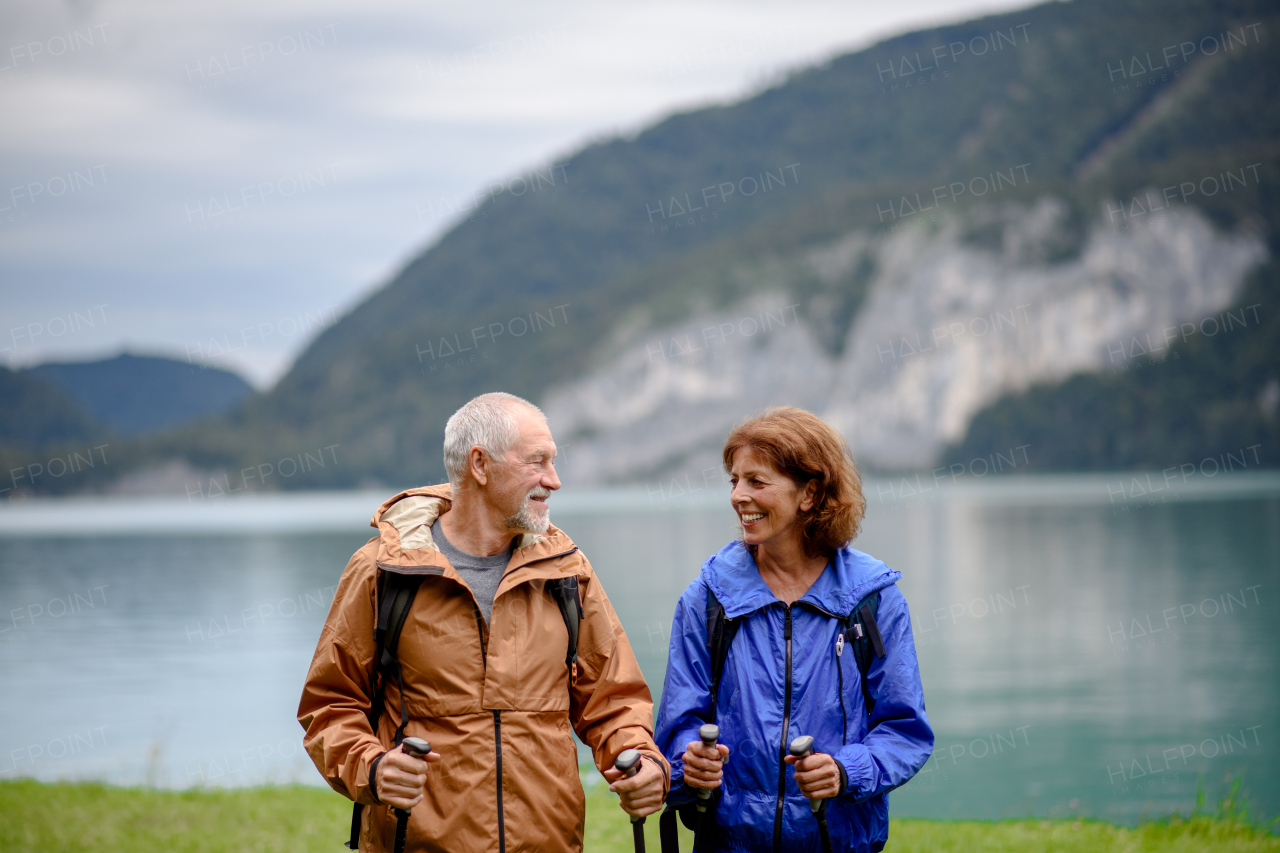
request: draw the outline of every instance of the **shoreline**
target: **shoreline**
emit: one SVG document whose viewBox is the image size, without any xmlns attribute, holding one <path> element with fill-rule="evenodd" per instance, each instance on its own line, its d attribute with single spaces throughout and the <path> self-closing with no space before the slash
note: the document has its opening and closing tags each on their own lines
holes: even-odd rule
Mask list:
<svg viewBox="0 0 1280 853">
<path fill-rule="evenodd" d="M 358 534 L 369 530 L 368 520 L 374 508 L 393 493 L 389 486 L 386 491 L 359 490 L 258 492 L 217 497 L 76 495 L 32 497 L 0 503 L 0 537 L 168 536 L 327 532 Z M 953 475 L 943 468 L 931 472 L 867 475 L 862 485 L 870 516 L 941 501 L 994 506 L 1099 506 L 1116 510 L 1165 503 L 1260 499 L 1280 495 L 1280 470 L 1224 471 L 1211 476 L 1175 470 L 1041 474 Z M 651 483 L 604 488 L 567 488 L 552 500 L 554 516 L 566 518 L 625 512 L 681 513 L 692 510 L 727 511 L 727 488 L 714 471 L 708 478 L 657 480 Z M 68 525 L 68 514 L 74 514 L 76 524 Z"/>
</svg>

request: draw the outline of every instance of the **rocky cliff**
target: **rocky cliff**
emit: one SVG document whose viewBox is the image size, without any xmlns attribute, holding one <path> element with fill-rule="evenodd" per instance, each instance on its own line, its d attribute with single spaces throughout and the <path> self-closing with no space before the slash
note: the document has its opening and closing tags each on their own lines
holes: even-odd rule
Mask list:
<svg viewBox="0 0 1280 853">
<path fill-rule="evenodd" d="M 589 375 L 551 390 L 545 408 L 564 451 L 563 474 L 579 484 L 655 479 L 715 468 L 722 439 L 733 423 L 769 404 L 793 404 L 816 411 L 843 431 L 861 465 L 882 470 L 930 467 L 945 447 L 960 440 L 974 414 L 1005 394 L 1083 371 L 1101 371 L 1156 352 L 1222 311 L 1239 295 L 1247 273 L 1267 258 L 1265 243 L 1247 229 L 1220 233 L 1193 207 L 1183 207 L 1138 227 L 1108 222 L 1105 213 L 1088 226 L 1072 226 L 1068 205 L 1048 195 L 1028 205 L 986 206 L 877 233 L 858 229 L 822 246 L 776 260 L 755 274 L 770 277 L 753 295 L 725 310 L 698 312 L 683 322 L 657 327 L 634 317 L 609 336 Z M 829 293 L 859 292 L 864 293 L 847 320 Z M 827 287 L 806 298 L 814 278 Z"/>
</svg>

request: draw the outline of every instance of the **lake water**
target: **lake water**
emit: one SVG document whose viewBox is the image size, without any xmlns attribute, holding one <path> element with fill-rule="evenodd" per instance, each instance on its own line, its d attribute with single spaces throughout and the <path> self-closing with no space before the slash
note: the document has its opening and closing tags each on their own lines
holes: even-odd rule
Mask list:
<svg viewBox="0 0 1280 853">
<path fill-rule="evenodd" d="M 913 481 L 868 481 L 869 515 L 857 546 L 904 573 L 900 585 L 911 604 L 929 715 L 937 733 L 936 751 L 923 773 L 891 798 L 897 816 L 974 817 L 1083 814 L 1125 821 L 1191 807 L 1199 783 L 1213 800 L 1241 773 L 1257 816 L 1280 814 L 1280 647 L 1276 603 L 1280 587 L 1280 475 L 1262 474 L 1163 485 L 1128 475 L 976 480 L 943 488 Z M 349 555 L 370 536 L 367 519 L 384 494 L 344 493 L 255 497 L 234 501 L 64 499 L 0 507 L 0 778 L 93 779 L 174 787 L 321 780 L 300 748 L 301 730 L 294 717 L 303 679 L 337 579 Z M 732 516 L 719 486 L 682 494 L 673 485 L 628 491 L 557 494 L 552 517 L 585 550 L 613 601 L 655 693 L 661 688 L 673 604 L 705 558 L 734 536 Z"/>
</svg>

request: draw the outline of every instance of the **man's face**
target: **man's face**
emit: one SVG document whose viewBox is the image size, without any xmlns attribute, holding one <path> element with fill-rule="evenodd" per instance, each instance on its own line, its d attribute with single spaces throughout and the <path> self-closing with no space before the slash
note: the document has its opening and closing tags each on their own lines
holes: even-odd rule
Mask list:
<svg viewBox="0 0 1280 853">
<path fill-rule="evenodd" d="M 520 438 L 501 463 L 494 466 L 491 493 L 494 504 L 507 517 L 507 525 L 510 529 L 544 533 L 549 526 L 549 511 L 547 499 L 552 491 L 559 489 L 561 484 L 553 466 L 557 449 L 547 424 L 536 413 L 518 406 L 514 413 L 519 424 Z"/>
</svg>

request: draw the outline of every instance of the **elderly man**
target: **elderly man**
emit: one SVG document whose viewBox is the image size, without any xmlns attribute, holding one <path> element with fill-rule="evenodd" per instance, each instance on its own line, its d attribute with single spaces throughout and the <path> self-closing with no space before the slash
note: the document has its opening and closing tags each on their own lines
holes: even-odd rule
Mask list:
<svg viewBox="0 0 1280 853">
<path fill-rule="evenodd" d="M 406 849 L 451 851 L 582 850 L 584 801 L 570 724 L 588 746 L 628 814 L 648 815 L 662 806 L 670 769 L 653 740 L 652 700 L 625 633 L 586 557 L 563 532 L 550 525 L 547 498 L 561 485 L 554 468 L 556 446 L 541 411 L 513 394 L 493 393 L 474 398 L 448 419 L 443 454 L 450 484 L 407 490 L 378 507 L 371 522 L 380 532 L 356 553 L 344 571 L 310 669 L 299 708 L 306 750 L 331 787 L 358 803 L 351 835 L 361 851 L 390 850 L 397 823 L 392 807 L 410 810 Z M 397 647 L 387 649 L 389 596 L 407 584 L 412 588 Z M 619 753 L 630 747 L 642 752 L 641 772 L 624 780 L 612 766 Z M 433 747 L 423 761 L 398 746 L 404 735 L 423 738 Z"/>
</svg>

